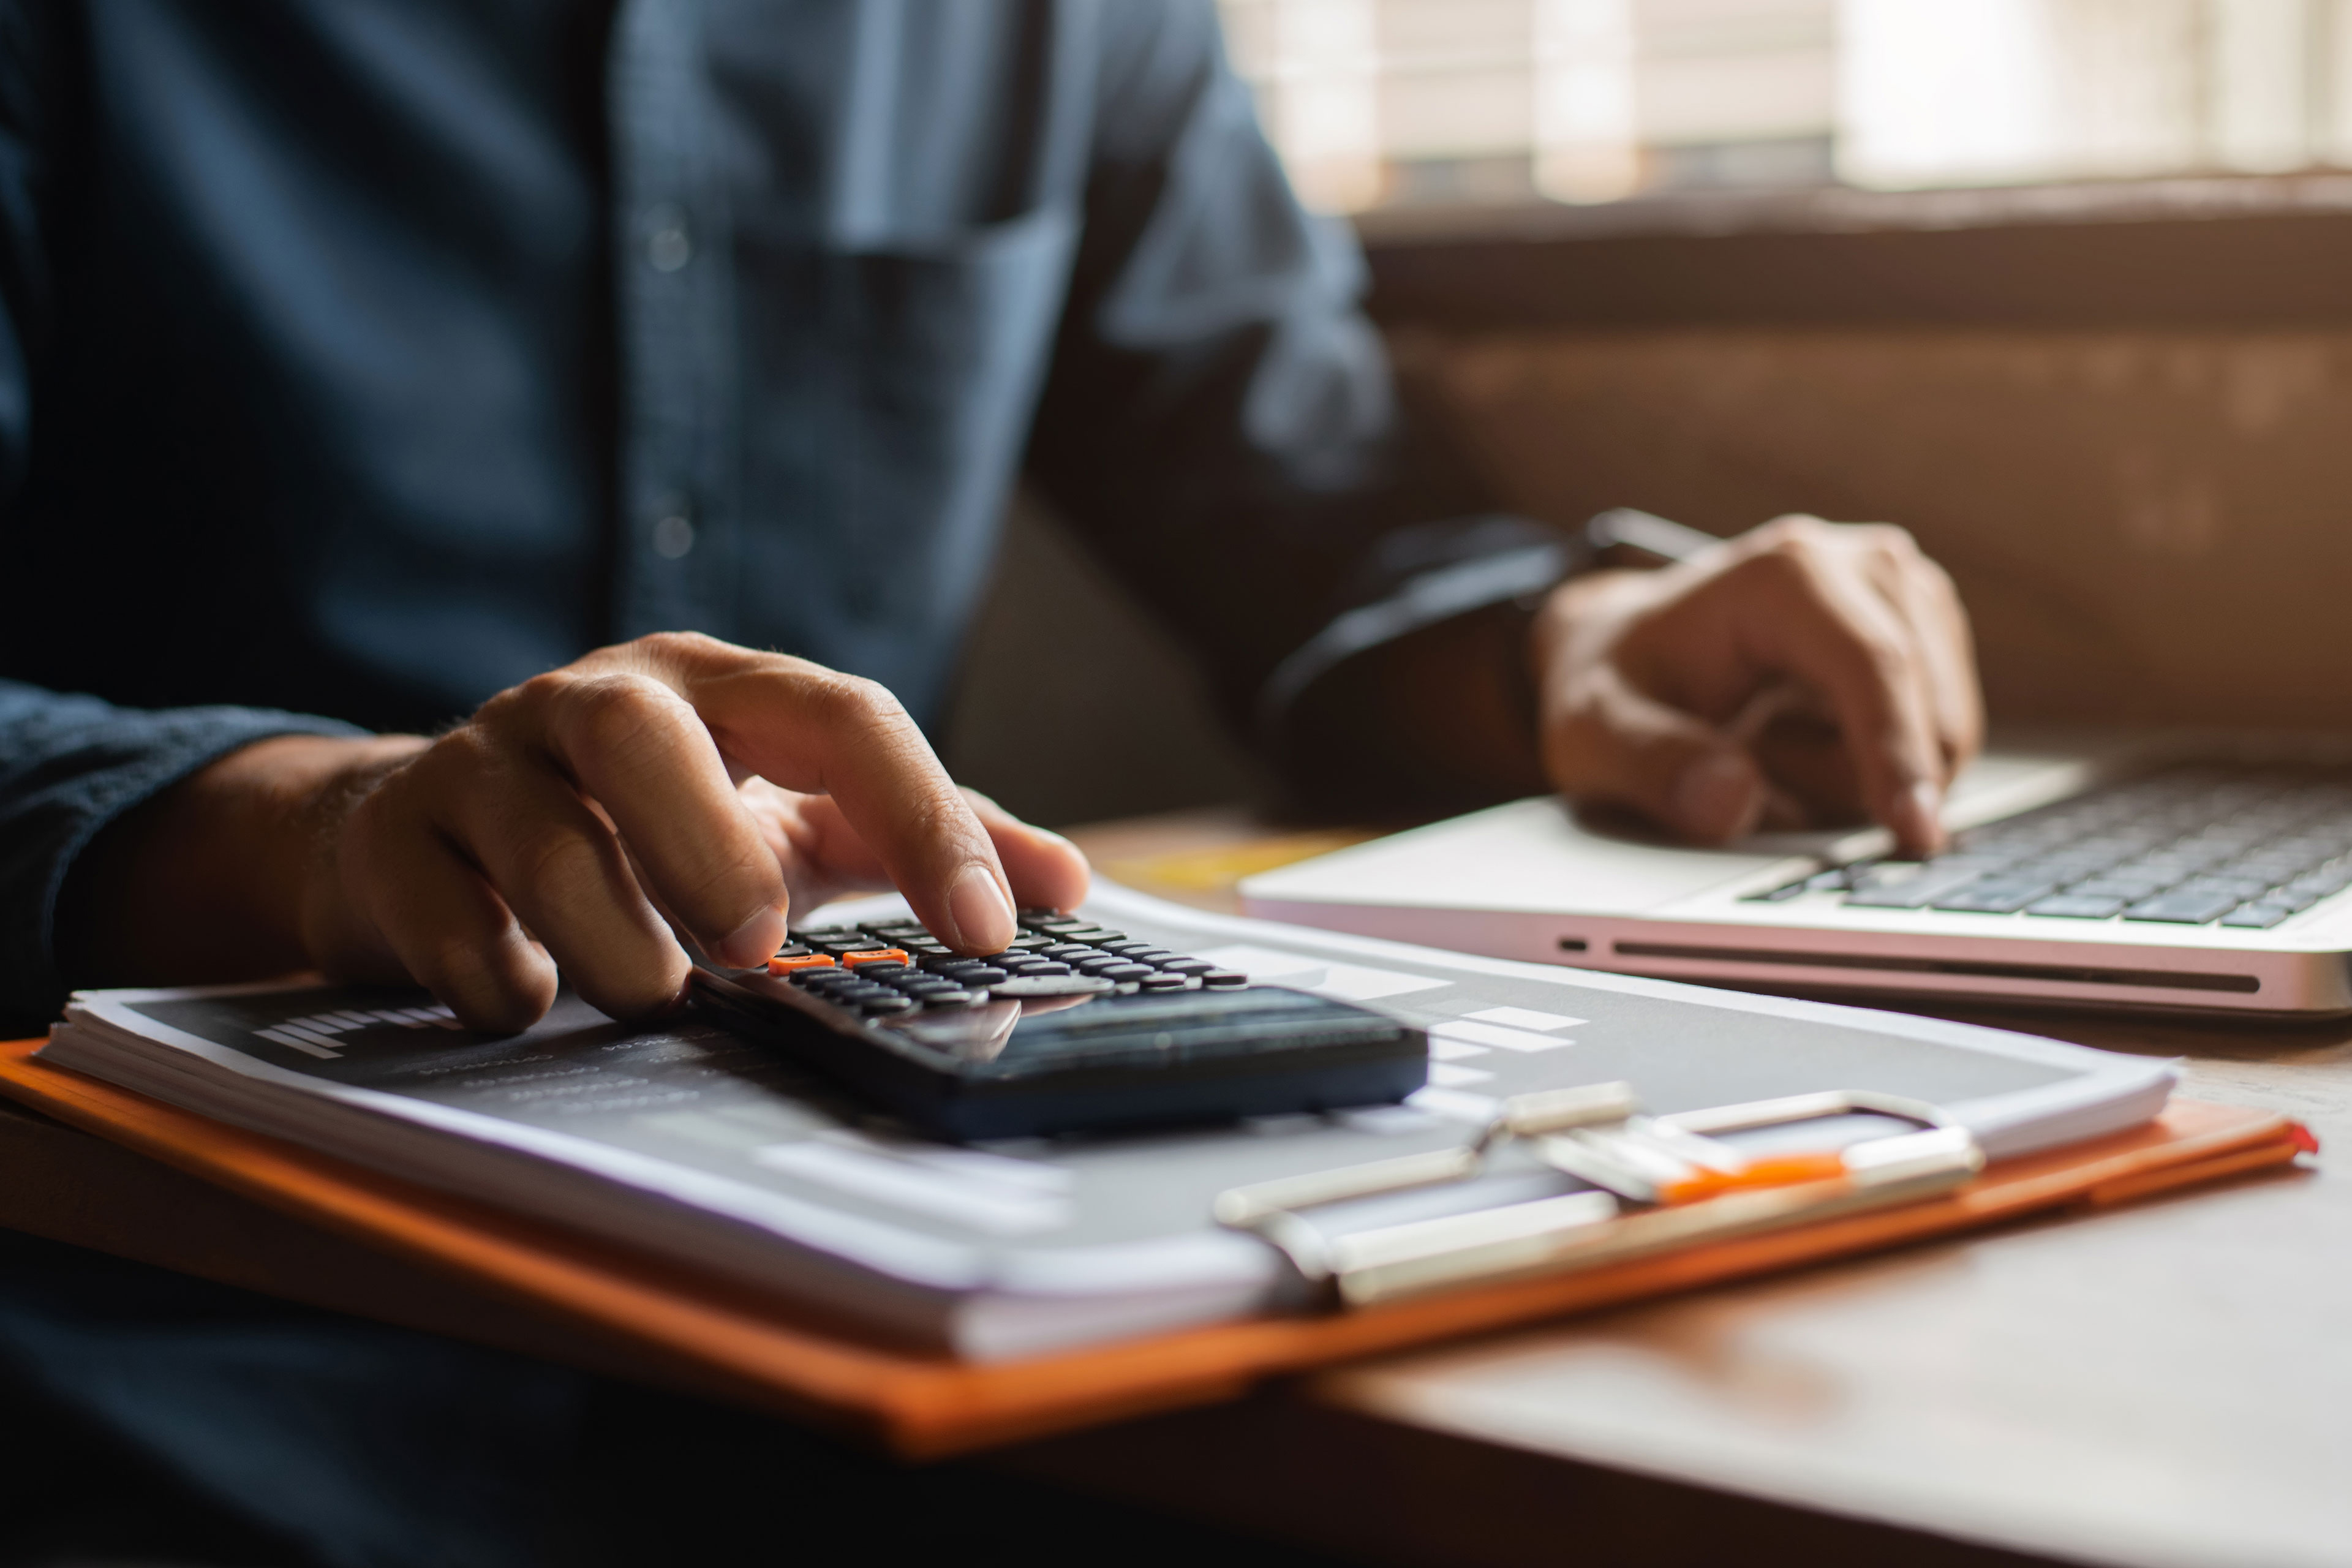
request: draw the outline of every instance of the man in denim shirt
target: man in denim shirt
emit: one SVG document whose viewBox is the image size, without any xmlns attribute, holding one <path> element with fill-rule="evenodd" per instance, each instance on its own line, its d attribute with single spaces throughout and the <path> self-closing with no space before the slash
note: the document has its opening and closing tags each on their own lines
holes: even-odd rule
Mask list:
<svg viewBox="0 0 2352 1568">
<path fill-rule="evenodd" d="M 1349 238 L 1298 209 L 1222 55 L 1211 0 L 293 0 L 265 9 L 145 0 L 0 5 L 0 575 L 15 591 L 0 636 L 0 1009 L 37 1028 L 72 984 L 216 981 L 305 969 L 422 982 L 478 1027 L 526 1025 L 565 980 L 617 1017 L 674 1006 L 688 969 L 669 921 L 740 963 L 772 952 L 792 906 L 891 883 L 956 947 L 1001 947 L 1018 903 L 1075 904 L 1087 869 L 1070 846 L 955 789 L 924 740 L 982 584 L 1006 489 L 1024 474 L 1202 659 L 1233 718 L 1312 789 L 1456 802 L 1553 786 L 1635 805 L 1696 840 L 1722 840 L 1810 802 L 1864 810 L 1927 848 L 1940 791 L 1978 735 L 1965 625 L 1946 579 L 1895 531 L 1785 520 L 1660 574 L 1591 573 L 1556 532 L 1496 512 L 1395 403 Z M 399 1561 L 382 1523 L 435 1491 L 303 1504 L 251 1484 L 252 1456 L 300 1446 L 300 1400 L 216 1399 L 207 1443 L 183 1418 L 234 1362 L 171 1338 L 183 1305 L 92 1312 L 47 1260 L 0 1279 L 0 1348 L 186 1476 L 337 1562 Z M 1718 727 L 1763 685 L 1792 678 L 1817 690 L 1842 739 L 1776 779 Z M 361 1351 L 317 1363 L 351 1382 Z"/>
</svg>

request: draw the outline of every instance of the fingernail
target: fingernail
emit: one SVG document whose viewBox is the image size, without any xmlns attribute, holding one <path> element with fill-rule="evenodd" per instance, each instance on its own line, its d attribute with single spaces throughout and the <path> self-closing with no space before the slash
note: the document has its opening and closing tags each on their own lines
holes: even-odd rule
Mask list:
<svg viewBox="0 0 2352 1568">
<path fill-rule="evenodd" d="M 949 914 L 959 936 L 953 944 L 971 952 L 999 952 L 1013 940 L 1015 929 L 1015 912 L 994 875 L 983 864 L 969 864 L 952 882 L 947 900 Z"/>
<path fill-rule="evenodd" d="M 1754 830 L 1764 805 L 1764 794 L 1755 767 L 1743 752 L 1719 750 L 1703 756 L 1686 768 L 1673 786 L 1670 806 L 1676 826 L 1688 836 L 1704 841 L 1722 842 L 1738 838 Z"/>
<path fill-rule="evenodd" d="M 782 945 L 786 935 L 786 918 L 783 912 L 772 907 L 759 911 L 713 949 L 713 956 L 732 967 L 748 968 L 761 965 Z"/>
</svg>

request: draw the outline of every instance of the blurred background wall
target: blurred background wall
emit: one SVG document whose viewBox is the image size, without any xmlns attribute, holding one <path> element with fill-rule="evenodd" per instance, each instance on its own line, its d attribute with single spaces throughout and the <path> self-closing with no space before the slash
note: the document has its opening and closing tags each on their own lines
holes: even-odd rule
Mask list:
<svg viewBox="0 0 2352 1568">
<path fill-rule="evenodd" d="M 2352 0 L 1224 0 L 1232 48 L 1303 192 L 1359 225 L 1374 261 L 1375 302 L 1409 383 L 1477 461 L 1505 505 L 1563 524 L 1627 503 L 1726 534 L 1787 510 L 1903 522 L 1954 573 L 1975 618 L 1995 718 L 2352 727 Z M 1246 795 L 1255 775 L 1212 717 L 1182 656 L 1032 507 L 1016 507 L 997 595 L 981 623 L 945 748 L 958 774 L 1046 821 L 1066 823 Z"/>
<path fill-rule="evenodd" d="M 1544 519 L 1580 520 L 1610 504 L 1633 504 L 1724 534 L 1787 510 L 1901 522 L 1953 574 L 1974 620 L 1990 708 L 1998 720 L 2352 726 L 2352 331 L 1782 328 L 1483 335 L 1415 342 L 1411 357 L 1446 389 L 1446 407 L 1510 506 Z"/>
</svg>

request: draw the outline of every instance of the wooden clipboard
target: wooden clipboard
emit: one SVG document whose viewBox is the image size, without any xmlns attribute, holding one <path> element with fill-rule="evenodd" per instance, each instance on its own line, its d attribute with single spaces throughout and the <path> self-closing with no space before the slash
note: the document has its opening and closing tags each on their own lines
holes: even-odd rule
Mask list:
<svg viewBox="0 0 2352 1568">
<path fill-rule="evenodd" d="M 0 1095 L 220 1186 L 524 1304 L 806 1418 L 874 1437 L 910 1458 L 937 1457 L 1147 1413 L 1236 1397 L 1259 1381 L 1358 1357 L 1760 1275 L 2066 1208 L 2096 1208 L 2290 1163 L 2316 1147 L 2305 1128 L 2276 1113 L 2179 1100 L 2148 1126 L 2061 1151 L 1998 1163 L 1963 1186 L 1925 1202 L 1590 1269 L 1325 1316 L 1270 1318 L 1212 1326 L 1011 1363 L 973 1364 L 862 1341 L 782 1302 L 515 1215 L 392 1178 L 296 1145 L 228 1126 L 32 1058 L 41 1040 L 0 1044 Z"/>
</svg>

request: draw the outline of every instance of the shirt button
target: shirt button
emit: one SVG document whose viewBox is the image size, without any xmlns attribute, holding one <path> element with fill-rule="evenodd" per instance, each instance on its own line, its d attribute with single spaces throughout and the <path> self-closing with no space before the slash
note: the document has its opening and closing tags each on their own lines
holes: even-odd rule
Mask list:
<svg viewBox="0 0 2352 1568">
<path fill-rule="evenodd" d="M 685 213 L 677 206 L 665 205 L 655 208 L 647 215 L 647 261 L 657 272 L 669 273 L 682 269 L 691 259 L 693 249 Z"/>
<path fill-rule="evenodd" d="M 690 519 L 681 511 L 672 511 L 662 516 L 654 524 L 651 542 L 656 553 L 664 559 L 676 561 L 684 557 L 694 548 L 696 531 Z"/>
</svg>

